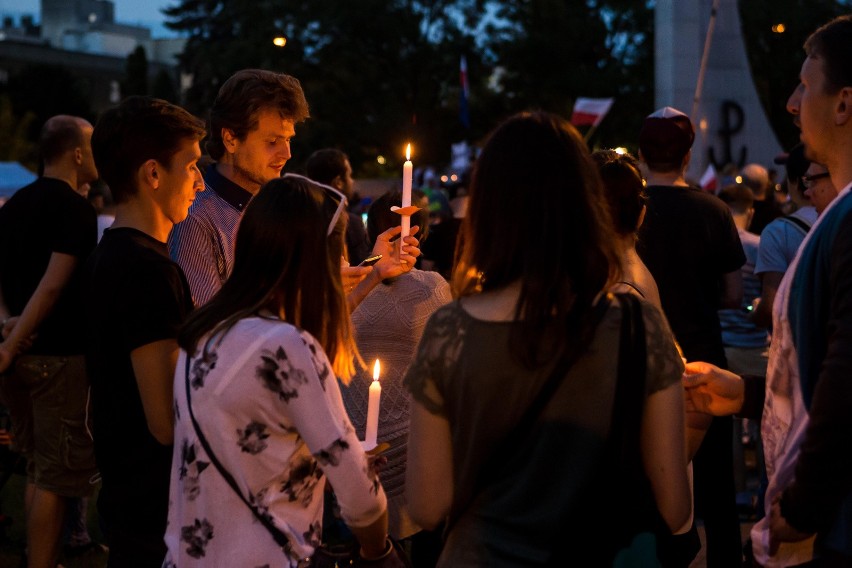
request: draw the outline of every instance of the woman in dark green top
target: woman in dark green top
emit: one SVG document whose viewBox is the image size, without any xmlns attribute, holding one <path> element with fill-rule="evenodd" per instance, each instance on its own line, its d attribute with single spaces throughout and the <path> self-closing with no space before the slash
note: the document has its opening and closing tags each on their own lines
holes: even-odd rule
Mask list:
<svg viewBox="0 0 852 568">
<path fill-rule="evenodd" d="M 448 522 L 447 542 L 438 566 L 610 566 L 617 546 L 607 535 L 615 531 L 624 510 L 638 510 L 640 498 L 612 501 L 605 490 L 596 496 L 596 481 L 609 474 L 618 486 L 620 472 L 604 471 L 604 455 L 612 421 L 622 310 L 605 292 L 619 275 L 611 221 L 601 194 L 600 180 L 580 135 L 563 119 L 544 113 L 525 113 L 509 119 L 493 132 L 474 168 L 468 213 L 462 228 L 460 256 L 453 284 L 459 300 L 435 312 L 424 333 L 417 356 L 405 379 L 413 398 L 411 421 L 407 491 L 412 517 L 425 528 Z M 679 381 L 683 368 L 666 322 L 655 307 L 641 302 L 647 358 L 643 400 L 634 400 L 642 426 L 636 444 L 650 499 L 649 527 L 658 516 L 670 530 L 679 527 L 690 514 L 690 500 L 686 470 L 683 397 Z M 564 353 L 577 358 L 537 420 L 526 443 L 507 444 L 508 437 Z"/>
</svg>

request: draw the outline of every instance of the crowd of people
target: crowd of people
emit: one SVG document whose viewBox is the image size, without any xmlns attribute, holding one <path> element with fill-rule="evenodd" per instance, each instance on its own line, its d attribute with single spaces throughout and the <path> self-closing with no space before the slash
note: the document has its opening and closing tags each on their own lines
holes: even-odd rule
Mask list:
<svg viewBox="0 0 852 568">
<path fill-rule="evenodd" d="M 46 121 L 40 139 L 43 173 L 0 208 L 0 398 L 11 414 L 14 449 L 26 458 L 27 564 L 32 568 L 56 567 L 66 519 L 75 520 L 98 484 L 97 510 L 112 567 L 318 566 L 333 540 L 351 544 L 356 563 L 369 566 L 689 566 L 701 548 L 697 527 L 704 526 L 707 567 L 852 567 L 852 185 L 852 15 L 830 21 L 807 39 L 802 74 L 786 105 L 801 133 L 801 143 L 784 156 L 789 210 L 777 208 L 767 170 L 753 163 L 713 195 L 686 180 L 696 131 L 688 115 L 668 106 L 647 115 L 637 136 L 638 155 L 590 150 L 576 129 L 556 115 L 534 110 L 509 117 L 490 132 L 473 167 L 449 275 L 416 267 L 430 232 L 429 194 L 417 193 L 410 235 L 401 236 L 398 190 L 374 201 L 365 222 L 349 212 L 353 171 L 344 152 L 321 148 L 309 157 L 304 175 L 283 172 L 297 127 L 310 113 L 298 79 L 264 70 L 239 70 L 222 85 L 206 124 L 175 104 L 147 97 L 129 97 L 100 116 L 96 124 L 63 114 Z M 745 560 L 735 496 L 734 415 L 760 424 L 766 480 L 761 519 L 753 527 Z M 377 448 L 364 447 L 373 378 L 367 363 L 377 358 L 383 362 Z M 115 203 L 109 227 L 99 236 L 97 213 L 84 195 L 96 179 L 107 185 Z"/>
</svg>

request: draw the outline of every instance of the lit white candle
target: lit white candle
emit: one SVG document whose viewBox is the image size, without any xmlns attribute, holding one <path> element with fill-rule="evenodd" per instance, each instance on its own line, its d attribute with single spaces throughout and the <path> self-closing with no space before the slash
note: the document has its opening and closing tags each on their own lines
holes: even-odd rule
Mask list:
<svg viewBox="0 0 852 568">
<path fill-rule="evenodd" d="M 401 205 L 403 209 L 411 205 L 412 189 L 413 165 L 411 161 L 411 144 L 409 143 L 406 148 L 406 160 L 403 167 L 403 176 L 402 199 Z M 410 232 L 410 215 L 402 215 L 401 224 L 402 227 L 401 238 L 408 236 Z"/>
<path fill-rule="evenodd" d="M 376 359 L 373 370 L 373 380 L 369 388 L 369 393 L 366 428 L 364 446 L 368 450 L 374 448 L 377 444 L 377 434 L 379 415 L 381 392 L 381 386 L 379 381 L 380 371 L 380 364 L 378 359 Z"/>
</svg>

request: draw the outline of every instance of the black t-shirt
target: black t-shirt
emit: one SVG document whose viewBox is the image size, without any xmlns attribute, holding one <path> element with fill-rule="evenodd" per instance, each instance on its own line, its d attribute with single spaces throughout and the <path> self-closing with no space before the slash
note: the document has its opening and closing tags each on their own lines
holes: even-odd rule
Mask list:
<svg viewBox="0 0 852 568">
<path fill-rule="evenodd" d="M 176 338 L 179 327 L 193 307 L 189 287 L 181 268 L 169 258 L 166 245 L 139 231 L 129 228 L 108 229 L 86 265 L 88 326 L 87 364 L 92 383 L 92 411 L 96 457 L 103 479 L 99 506 L 108 523 L 145 534 L 164 533 L 168 506 L 168 493 L 172 448 L 160 444 L 149 432 L 130 355 L 133 350 L 157 341 Z"/>
<path fill-rule="evenodd" d="M 678 186 L 651 186 L 646 189 L 650 200 L 644 222 L 640 229 L 637 250 L 658 284 L 663 309 L 672 329 L 688 360 L 702 360 L 726 367 L 718 314 L 722 275 L 738 270 L 746 260 L 737 230 L 728 207 L 716 197 L 694 188 Z"/>
<path fill-rule="evenodd" d="M 461 224 L 461 219 L 451 218 L 430 226 L 428 238 L 422 243 L 422 258 L 434 262 L 434 270 L 442 275 L 447 280 L 451 279 L 454 266 L 454 257 L 457 239 Z"/>
<path fill-rule="evenodd" d="M 80 326 L 83 316 L 81 301 L 80 277 L 82 265 L 97 243 L 97 224 L 95 211 L 87 201 L 62 180 L 43 177 L 16 192 L 0 210 L 0 288 L 10 315 L 20 315 L 46 272 L 51 255 L 55 252 L 75 256 L 78 260 L 78 266 L 53 308 L 38 327 L 38 335 L 29 353 L 48 355 L 65 355 L 82 354 L 84 346 Z"/>
<path fill-rule="evenodd" d="M 755 200 L 753 206 L 754 212 L 751 223 L 749 227 L 749 231 L 755 234 L 760 235 L 765 227 L 773 220 L 783 215 L 781 208 L 777 203 L 774 198 L 773 192 L 769 192 L 765 200 L 759 201 Z"/>
</svg>

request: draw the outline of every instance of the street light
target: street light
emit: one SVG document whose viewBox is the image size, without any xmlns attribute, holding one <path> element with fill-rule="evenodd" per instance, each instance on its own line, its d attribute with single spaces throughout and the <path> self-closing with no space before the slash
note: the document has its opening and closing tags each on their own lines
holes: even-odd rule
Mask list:
<svg viewBox="0 0 852 568">
<path fill-rule="evenodd" d="M 286 45 L 287 39 L 282 36 L 278 36 L 273 39 L 273 44 L 278 47 L 283 47 Z"/>
</svg>

